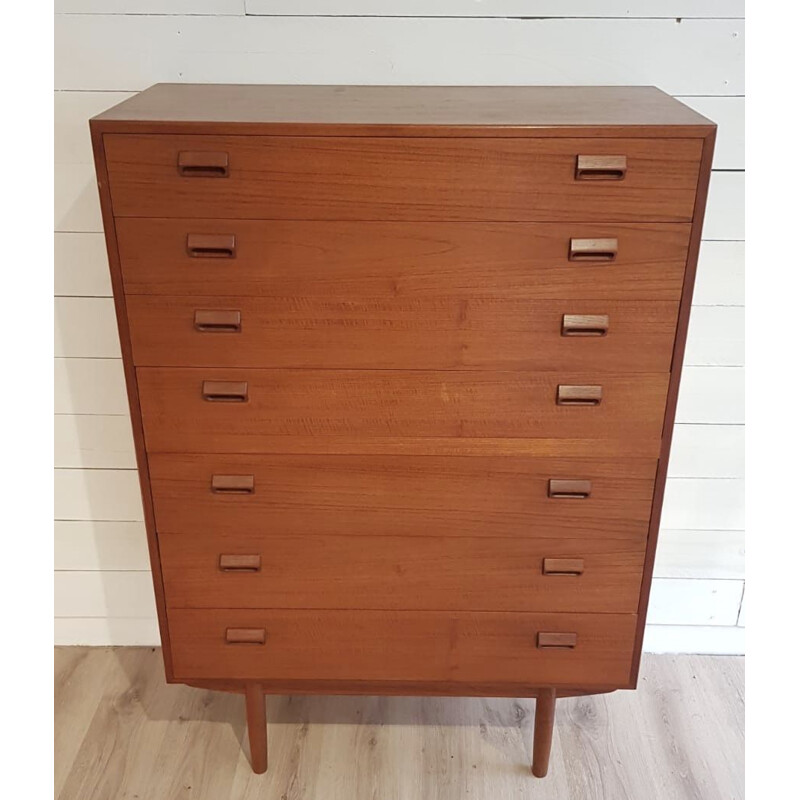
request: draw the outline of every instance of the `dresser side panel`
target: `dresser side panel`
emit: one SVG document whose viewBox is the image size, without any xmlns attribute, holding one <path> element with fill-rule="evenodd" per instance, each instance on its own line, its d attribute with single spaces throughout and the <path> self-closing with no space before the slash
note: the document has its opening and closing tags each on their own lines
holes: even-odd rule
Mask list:
<svg viewBox="0 0 800 800">
<path fill-rule="evenodd" d="M 648 605 L 652 581 L 674 426 L 693 295 L 715 143 L 716 127 L 704 139 L 697 188 L 691 234 L 686 267 L 670 376 L 660 454 L 649 530 L 644 572 L 638 615 L 634 654 L 629 688 L 635 688 L 638 680 Z"/>
<path fill-rule="evenodd" d="M 174 676 L 162 572 L 155 523 L 147 454 L 144 435 L 136 374 L 133 360 L 131 339 L 126 304 L 106 162 L 103 134 L 94 123 L 90 122 L 92 144 L 100 201 L 103 226 L 108 258 L 127 392 L 148 544 L 164 663 L 167 682 L 174 683 Z"/>
</svg>

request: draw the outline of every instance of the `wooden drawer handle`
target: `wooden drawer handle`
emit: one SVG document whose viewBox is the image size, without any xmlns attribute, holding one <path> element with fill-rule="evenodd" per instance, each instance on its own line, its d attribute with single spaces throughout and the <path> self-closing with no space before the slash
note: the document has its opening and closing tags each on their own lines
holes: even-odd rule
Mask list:
<svg viewBox="0 0 800 800">
<path fill-rule="evenodd" d="M 178 155 L 178 172 L 183 177 L 194 177 L 227 178 L 229 174 L 229 160 L 227 152 L 180 151 Z"/>
<path fill-rule="evenodd" d="M 236 252 L 236 240 L 234 235 L 224 234 L 191 234 L 187 235 L 186 249 L 189 256 L 195 258 L 235 258 Z"/>
<path fill-rule="evenodd" d="M 194 319 L 194 326 L 197 331 L 218 333 L 227 332 L 241 332 L 241 312 L 238 310 L 195 310 Z"/>
<path fill-rule="evenodd" d="M 577 648 L 577 634 L 569 632 L 539 632 L 537 636 L 537 648 L 542 649 L 554 649 L 571 650 Z"/>
<path fill-rule="evenodd" d="M 219 558 L 219 566 L 220 570 L 230 572 L 256 572 L 260 571 L 261 565 L 261 556 L 258 554 L 221 554 Z"/>
<path fill-rule="evenodd" d="M 596 385 L 559 385 L 557 391 L 557 405 L 588 406 L 599 406 L 602 400 L 602 386 Z"/>
<path fill-rule="evenodd" d="M 581 558 L 543 558 L 542 571 L 544 575 L 565 576 L 579 576 L 583 574 L 584 570 L 584 560 Z"/>
<path fill-rule="evenodd" d="M 575 175 L 576 180 L 593 180 L 620 181 L 625 178 L 627 170 L 627 158 L 623 155 L 577 155 Z"/>
<path fill-rule="evenodd" d="M 204 381 L 202 385 L 202 395 L 205 400 L 211 402 L 246 402 L 248 398 L 248 386 L 247 382 L 222 381 Z"/>
<path fill-rule="evenodd" d="M 254 475 L 215 475 L 212 476 L 211 485 L 211 492 L 218 494 L 255 494 L 254 479 Z"/>
<path fill-rule="evenodd" d="M 226 628 L 226 642 L 229 644 L 264 644 L 266 640 L 266 633 L 265 629 L 251 628 Z"/>
<path fill-rule="evenodd" d="M 548 497 L 556 499 L 586 499 L 590 497 L 592 486 L 591 481 L 587 480 L 563 479 L 550 479 L 548 483 Z"/>
<path fill-rule="evenodd" d="M 609 315 L 595 315 L 563 314 L 562 321 L 561 335 L 573 337 L 600 337 L 604 336 L 608 333 L 609 325 Z"/>
<path fill-rule="evenodd" d="M 614 262 L 618 253 L 618 239 L 614 238 L 590 239 L 570 238 L 568 260 L 572 262 Z"/>
</svg>

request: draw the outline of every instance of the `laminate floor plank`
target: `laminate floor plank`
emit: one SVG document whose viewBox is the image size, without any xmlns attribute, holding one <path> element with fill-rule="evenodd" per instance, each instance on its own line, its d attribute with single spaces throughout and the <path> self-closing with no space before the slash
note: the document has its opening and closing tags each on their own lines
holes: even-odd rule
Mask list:
<svg viewBox="0 0 800 800">
<path fill-rule="evenodd" d="M 524 698 L 268 697 L 269 767 L 267 774 L 254 776 L 249 767 L 243 696 L 164 684 L 160 652 L 151 648 L 56 648 L 56 797 L 60 800 L 267 800 L 482 800 L 530 796 L 542 800 L 733 800 L 744 797 L 743 754 L 743 659 L 734 657 L 645 655 L 639 691 L 558 700 L 550 773 L 546 779 L 535 780 L 530 773 L 534 700 Z"/>
</svg>

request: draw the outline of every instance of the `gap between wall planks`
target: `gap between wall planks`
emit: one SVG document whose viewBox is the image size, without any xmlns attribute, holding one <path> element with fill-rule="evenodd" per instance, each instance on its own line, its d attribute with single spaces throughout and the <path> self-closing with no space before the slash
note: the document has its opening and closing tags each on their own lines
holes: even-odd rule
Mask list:
<svg viewBox="0 0 800 800">
<path fill-rule="evenodd" d="M 742 260 L 741 200 L 743 159 L 741 145 L 743 108 L 742 87 L 739 76 L 741 56 L 741 20 L 686 20 L 678 25 L 670 16 L 741 16 L 742 9 L 724 11 L 712 0 L 693 4 L 690 9 L 685 2 L 661 2 L 652 7 L 653 20 L 620 19 L 599 21 L 591 30 L 601 31 L 619 45 L 636 39 L 648 53 L 647 76 L 627 70 L 626 78 L 617 83 L 659 83 L 667 89 L 658 73 L 684 81 L 683 101 L 720 123 L 714 175 L 698 277 L 693 322 L 686 363 L 699 362 L 684 371 L 695 375 L 682 407 L 694 424 L 681 424 L 676 428 L 672 476 L 667 492 L 674 492 L 675 513 L 700 499 L 714 497 L 717 504 L 732 499 L 736 506 L 740 483 L 737 455 L 740 451 L 741 415 L 735 399 L 723 413 L 708 392 L 709 388 L 737 397 L 741 370 L 738 353 L 743 301 L 740 291 Z M 141 17 L 135 20 L 130 14 L 179 13 L 187 11 L 185 0 L 161 0 L 156 4 L 147 0 L 114 0 L 100 4 L 94 0 L 60 0 L 58 11 L 79 13 L 59 30 L 82 36 L 89 30 L 102 30 L 123 36 L 130 53 L 145 52 L 139 45 L 154 42 L 156 58 L 148 61 L 159 73 L 138 86 L 124 81 L 97 89 L 96 75 L 89 75 L 85 85 L 69 85 L 55 96 L 62 126 L 56 126 L 59 218 L 57 288 L 58 296 L 103 297 L 110 294 L 100 228 L 90 220 L 97 221 L 93 171 L 84 169 L 91 162 L 86 119 L 130 95 L 113 89 L 133 89 L 158 80 L 191 80 L 191 70 L 207 68 L 189 51 L 195 44 L 208 45 L 206 33 L 215 20 L 197 20 L 186 17 Z M 410 68 L 406 52 L 392 49 L 397 42 L 389 31 L 414 31 L 423 56 L 433 53 L 431 33 L 448 20 L 349 20 L 298 18 L 294 20 L 243 18 L 239 0 L 201 0 L 191 4 L 191 13 L 216 15 L 229 12 L 240 20 L 221 20 L 221 25 L 230 25 L 234 40 L 243 41 L 257 37 L 259 31 L 298 30 L 295 25 L 307 26 L 313 37 L 344 35 L 351 30 L 373 32 L 372 36 L 361 37 L 380 52 L 391 52 L 396 61 L 390 81 Z M 62 459 L 59 463 L 76 467 L 67 471 L 91 478 L 90 473 L 128 472 L 129 457 L 127 443 L 128 419 L 123 416 L 90 413 L 58 416 L 57 425 Z M 670 559 L 663 561 L 669 571 L 663 581 L 684 577 L 682 570 L 692 571 L 694 563 L 702 563 L 702 556 L 689 554 L 691 549 L 712 551 L 726 545 L 724 562 L 708 567 L 708 576 L 691 575 L 712 583 L 723 579 L 724 570 L 739 559 L 741 531 L 708 531 L 703 524 L 693 531 L 679 529 L 700 519 L 710 524 L 712 503 L 698 506 L 688 516 L 679 514 L 669 522 L 676 523 L 677 531 L 662 531 L 662 545 L 676 536 Z M 70 380 L 78 394 L 78 408 L 85 400 L 113 406 L 120 388 L 102 379 L 115 371 L 114 359 L 86 358 L 82 347 L 92 338 L 90 329 L 73 327 L 76 306 L 63 312 L 60 345 L 67 348 L 63 353 L 80 354 L 77 358 L 60 359 L 59 373 Z M 517 31 L 544 30 L 558 38 L 554 31 L 590 31 L 591 20 L 543 20 L 538 26 L 535 20 L 462 20 L 447 28 L 468 37 L 472 30 L 490 31 L 481 39 L 491 44 L 510 44 L 505 66 L 509 75 L 515 72 L 521 38 Z M 735 627 L 662 625 L 648 626 L 647 647 L 672 646 L 684 640 L 688 647 L 696 647 L 700 631 L 713 630 L 719 642 L 723 631 L 733 631 L 728 647 L 738 647 Z M 663 50 L 648 46 L 647 37 L 662 31 L 666 50 L 680 40 L 685 65 L 701 54 L 706 61 L 709 50 L 721 55 L 706 71 L 700 62 L 693 76 L 684 68 L 678 76 L 661 57 Z M 537 15 L 543 17 L 556 12 L 560 18 L 575 15 L 627 16 L 627 10 L 612 2 L 605 5 L 603 12 L 594 12 L 582 1 L 559 0 L 558 9 L 547 11 L 548 3 L 537 3 Z M 292 14 L 315 9 L 312 0 L 293 0 L 290 11 L 283 0 L 247 0 L 247 10 L 253 13 L 276 13 L 275 9 Z M 109 556 L 109 540 L 120 546 L 120 532 L 101 528 L 91 534 L 100 545 L 96 563 L 105 570 L 103 558 Z M 240 69 L 244 63 L 239 56 L 215 52 L 213 44 L 202 58 L 216 71 L 221 57 L 224 69 Z M 379 58 L 362 66 L 364 78 L 349 82 L 386 81 L 380 77 L 384 64 Z M 117 629 L 124 626 L 135 639 L 137 622 L 89 618 L 88 627 L 94 629 L 101 623 Z M 78 387 L 88 374 L 101 379 L 92 399 Z M 274 63 L 278 70 L 294 63 L 294 78 L 306 82 L 298 70 L 293 52 L 282 50 L 283 65 Z M 250 64 L 244 65 L 250 69 L 266 62 L 258 46 Z M 428 72 L 449 75 L 435 60 L 427 61 Z M 512 17 L 514 0 L 494 3 Z M 343 0 L 336 5 L 357 11 L 358 0 Z M 402 79 L 398 82 L 453 82 L 427 79 L 424 74 L 416 80 Z M 87 520 L 86 525 L 137 525 L 133 522 L 98 523 Z M 59 619 L 62 630 L 72 622 L 80 628 L 80 619 Z M 136 560 L 135 541 L 128 529 L 129 544 L 134 548 L 129 555 Z M 466 55 L 456 47 L 451 66 Z M 102 355 L 112 354 L 116 344 L 113 338 Z M 637 59 L 635 51 L 625 52 L 622 60 Z M 398 3 L 387 0 L 380 7 L 396 9 Z M 102 319 L 95 318 L 95 331 L 103 331 Z M 409 13 L 414 4 L 403 1 L 403 13 Z M 91 463 L 112 469 L 82 469 Z M 610 74 L 608 65 L 603 65 L 598 75 Z M 90 41 L 87 49 L 90 65 L 93 56 Z M 117 66 L 116 53 L 110 53 L 113 68 Z M 222 80 L 214 75 L 194 80 Z M 374 12 L 377 0 L 370 0 L 370 13 Z M 102 81 L 115 71 L 105 69 Z M 712 447 L 715 457 L 703 459 Z M 80 561 L 69 568 L 79 572 Z M 146 629 L 146 619 L 139 628 L 139 633 Z M 426 14 L 430 11 L 417 9 L 417 14 Z M 324 42 L 335 49 L 337 42 Z M 720 466 L 718 477 L 710 476 Z M 312 65 L 301 65 L 303 69 L 313 69 Z M 566 82 L 587 82 L 567 78 Z M 717 83 L 708 82 L 712 74 Z M 119 547 L 110 549 L 120 555 Z M 459 7 L 478 4 L 460 3 Z M 103 15 L 91 14 L 102 9 Z M 637 38 L 630 34 L 635 27 Z M 729 76 L 719 80 L 727 70 Z M 111 41 L 111 48 L 120 49 Z"/>
</svg>

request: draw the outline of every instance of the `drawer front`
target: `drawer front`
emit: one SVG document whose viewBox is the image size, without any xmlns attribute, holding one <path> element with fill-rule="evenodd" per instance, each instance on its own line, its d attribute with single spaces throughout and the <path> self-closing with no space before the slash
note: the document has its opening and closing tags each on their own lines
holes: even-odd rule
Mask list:
<svg viewBox="0 0 800 800">
<path fill-rule="evenodd" d="M 585 370 L 627 372 L 668 372 L 670 368 L 678 306 L 667 302 L 567 301 L 533 301 L 514 299 L 444 297 L 415 299 L 327 300 L 320 298 L 287 298 L 130 296 L 126 300 L 136 366 L 180 366 L 392 369 Z"/>
<path fill-rule="evenodd" d="M 127 294 L 278 296 L 300 298 L 409 298 L 421 296 L 516 297 L 527 299 L 655 299 L 677 302 L 681 295 L 690 228 L 688 224 L 442 223 L 208 220 L 116 218 L 115 223 L 124 282 Z"/>
<path fill-rule="evenodd" d="M 644 540 L 621 539 L 493 538 L 426 536 L 364 536 L 259 534 L 248 530 L 215 537 L 201 529 L 190 535 L 159 534 L 159 548 L 168 607 L 178 608 L 281 608 L 593 612 L 635 613 L 638 605 L 644 557 Z"/>
<path fill-rule="evenodd" d="M 643 139 L 384 138 L 142 135 L 116 134 L 103 137 L 115 216 L 222 217 L 243 219 L 544 221 L 575 220 L 688 222 L 692 219 L 702 139 L 647 140 Z M 615 159 L 609 171 L 581 161 L 596 161 L 597 156 Z"/>
<path fill-rule="evenodd" d="M 640 544 L 646 540 L 657 461 L 644 459 L 614 460 L 507 457 L 427 457 L 364 455 L 305 456 L 187 455 L 150 454 L 148 458 L 157 531 L 161 534 L 261 536 L 344 535 L 563 538 L 633 539 Z M 589 481 L 588 497 L 552 491 L 551 480 Z M 236 485 L 227 484 L 214 476 L 236 476 Z"/>
<path fill-rule="evenodd" d="M 147 447 L 152 452 L 260 452 L 271 437 L 296 435 L 373 437 L 380 436 L 421 437 L 534 437 L 651 440 L 654 453 L 658 452 L 669 374 L 553 373 L 320 370 L 276 370 L 148 367 L 136 369 Z"/>
<path fill-rule="evenodd" d="M 627 685 L 631 668 L 636 616 L 608 614 L 551 614 L 414 611 L 369 611 L 169 609 L 168 616 L 174 670 L 176 679 L 257 679 L 267 681 L 369 681 L 484 682 L 564 687 L 591 685 Z M 567 633 L 573 647 L 546 647 L 548 633 Z"/>
</svg>

